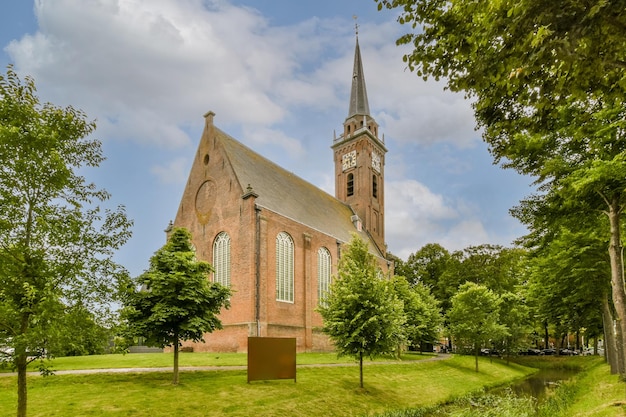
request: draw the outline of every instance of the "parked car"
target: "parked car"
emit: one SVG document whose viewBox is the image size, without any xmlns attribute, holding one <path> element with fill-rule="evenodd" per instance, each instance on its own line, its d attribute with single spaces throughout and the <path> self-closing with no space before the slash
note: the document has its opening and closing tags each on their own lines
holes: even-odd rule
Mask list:
<svg viewBox="0 0 626 417">
<path fill-rule="evenodd" d="M 0 347 L 0 362 L 10 362 L 12 359 L 14 351 L 14 349 L 10 347 Z"/>
<path fill-rule="evenodd" d="M 541 351 L 540 349 L 530 348 L 526 349 L 524 349 L 519 352 L 520 356 L 521 355 L 535 356 L 540 355 Z"/>
<path fill-rule="evenodd" d="M 545 349 L 541 350 L 540 355 L 554 355 L 556 354 L 556 350 L 551 348 L 547 349 Z"/>
<path fill-rule="evenodd" d="M 578 355 L 578 351 L 571 349 L 567 348 L 563 348 L 559 350 L 559 354 L 561 355 L 570 356 Z"/>
</svg>

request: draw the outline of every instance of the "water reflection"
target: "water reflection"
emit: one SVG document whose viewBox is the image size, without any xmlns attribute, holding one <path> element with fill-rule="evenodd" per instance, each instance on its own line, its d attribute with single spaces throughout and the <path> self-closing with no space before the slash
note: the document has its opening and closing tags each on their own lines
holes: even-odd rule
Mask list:
<svg viewBox="0 0 626 417">
<path fill-rule="evenodd" d="M 532 397 L 536 399 L 538 404 L 542 402 L 550 391 L 558 386 L 559 382 L 566 380 L 576 375 L 578 371 L 571 369 L 543 369 L 523 380 L 517 382 L 507 387 L 493 390 L 492 393 L 497 394 L 501 394 L 505 392 L 512 393 L 518 396 Z"/>
</svg>

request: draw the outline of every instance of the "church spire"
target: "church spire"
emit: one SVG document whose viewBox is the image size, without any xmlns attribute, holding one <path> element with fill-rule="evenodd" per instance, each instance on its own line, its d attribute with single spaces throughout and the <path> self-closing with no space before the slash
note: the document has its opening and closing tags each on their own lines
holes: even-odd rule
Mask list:
<svg viewBox="0 0 626 417">
<path fill-rule="evenodd" d="M 370 237 L 373 243 L 382 254 L 386 253 L 385 235 L 384 182 L 384 171 L 386 148 L 383 141 L 378 138 L 378 125 L 370 113 L 358 37 L 358 26 L 357 24 L 356 43 L 349 113 L 343 124 L 344 129 L 342 135 L 333 138 L 332 148 L 334 153 L 335 171 L 335 197 L 350 206 L 354 213 L 357 222 Z"/>
<path fill-rule="evenodd" d="M 368 100 L 361 56 L 358 39 L 358 27 L 357 25 L 356 43 L 353 70 L 353 75 L 350 99 L 350 105 L 348 114 L 348 118 L 357 115 L 370 115 Z"/>
</svg>

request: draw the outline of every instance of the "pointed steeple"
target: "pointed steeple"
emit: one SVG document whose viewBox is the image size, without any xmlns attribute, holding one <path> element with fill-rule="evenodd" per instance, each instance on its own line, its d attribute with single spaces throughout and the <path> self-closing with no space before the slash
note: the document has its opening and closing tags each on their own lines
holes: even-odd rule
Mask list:
<svg viewBox="0 0 626 417">
<path fill-rule="evenodd" d="M 357 32 L 354 60 L 352 85 L 351 89 L 350 104 L 348 115 L 349 118 L 355 115 L 368 115 L 370 114 L 363 68 L 358 40 L 358 34 Z"/>
<path fill-rule="evenodd" d="M 357 24 L 356 43 L 354 59 L 353 76 L 350 100 L 349 113 L 343 124 L 343 133 L 338 137 L 334 135 L 332 148 L 334 153 L 335 173 L 335 197 L 350 206 L 354 213 L 353 220 L 358 231 L 360 226 L 370 237 L 373 243 L 382 254 L 386 253 L 385 235 L 384 176 L 385 155 L 387 151 L 384 143 L 378 136 L 378 125 L 370 113 L 359 43 Z"/>
</svg>

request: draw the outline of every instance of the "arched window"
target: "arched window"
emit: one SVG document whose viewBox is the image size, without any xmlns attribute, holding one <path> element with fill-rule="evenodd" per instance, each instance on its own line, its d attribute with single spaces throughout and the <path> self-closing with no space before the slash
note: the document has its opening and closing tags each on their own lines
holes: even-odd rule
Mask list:
<svg viewBox="0 0 626 417">
<path fill-rule="evenodd" d="M 321 305 L 326 305 L 326 297 L 329 292 L 330 288 L 331 280 L 331 254 L 327 248 L 322 247 L 318 251 L 318 302 Z"/>
<path fill-rule="evenodd" d="M 351 172 L 347 177 L 347 196 L 352 196 L 354 193 L 354 176 Z"/>
<path fill-rule="evenodd" d="M 277 235 L 276 242 L 276 300 L 286 302 L 294 303 L 294 244 L 292 239 L 286 232 L 281 232 Z"/>
<path fill-rule="evenodd" d="M 231 265 L 230 258 L 231 240 L 229 236 L 226 232 L 221 232 L 216 236 L 213 246 L 213 266 L 215 270 L 213 275 L 214 277 L 213 281 L 221 284 L 230 288 L 231 282 Z"/>
<path fill-rule="evenodd" d="M 372 192 L 373 198 L 377 198 L 377 176 L 374 174 L 372 177 Z"/>
</svg>

